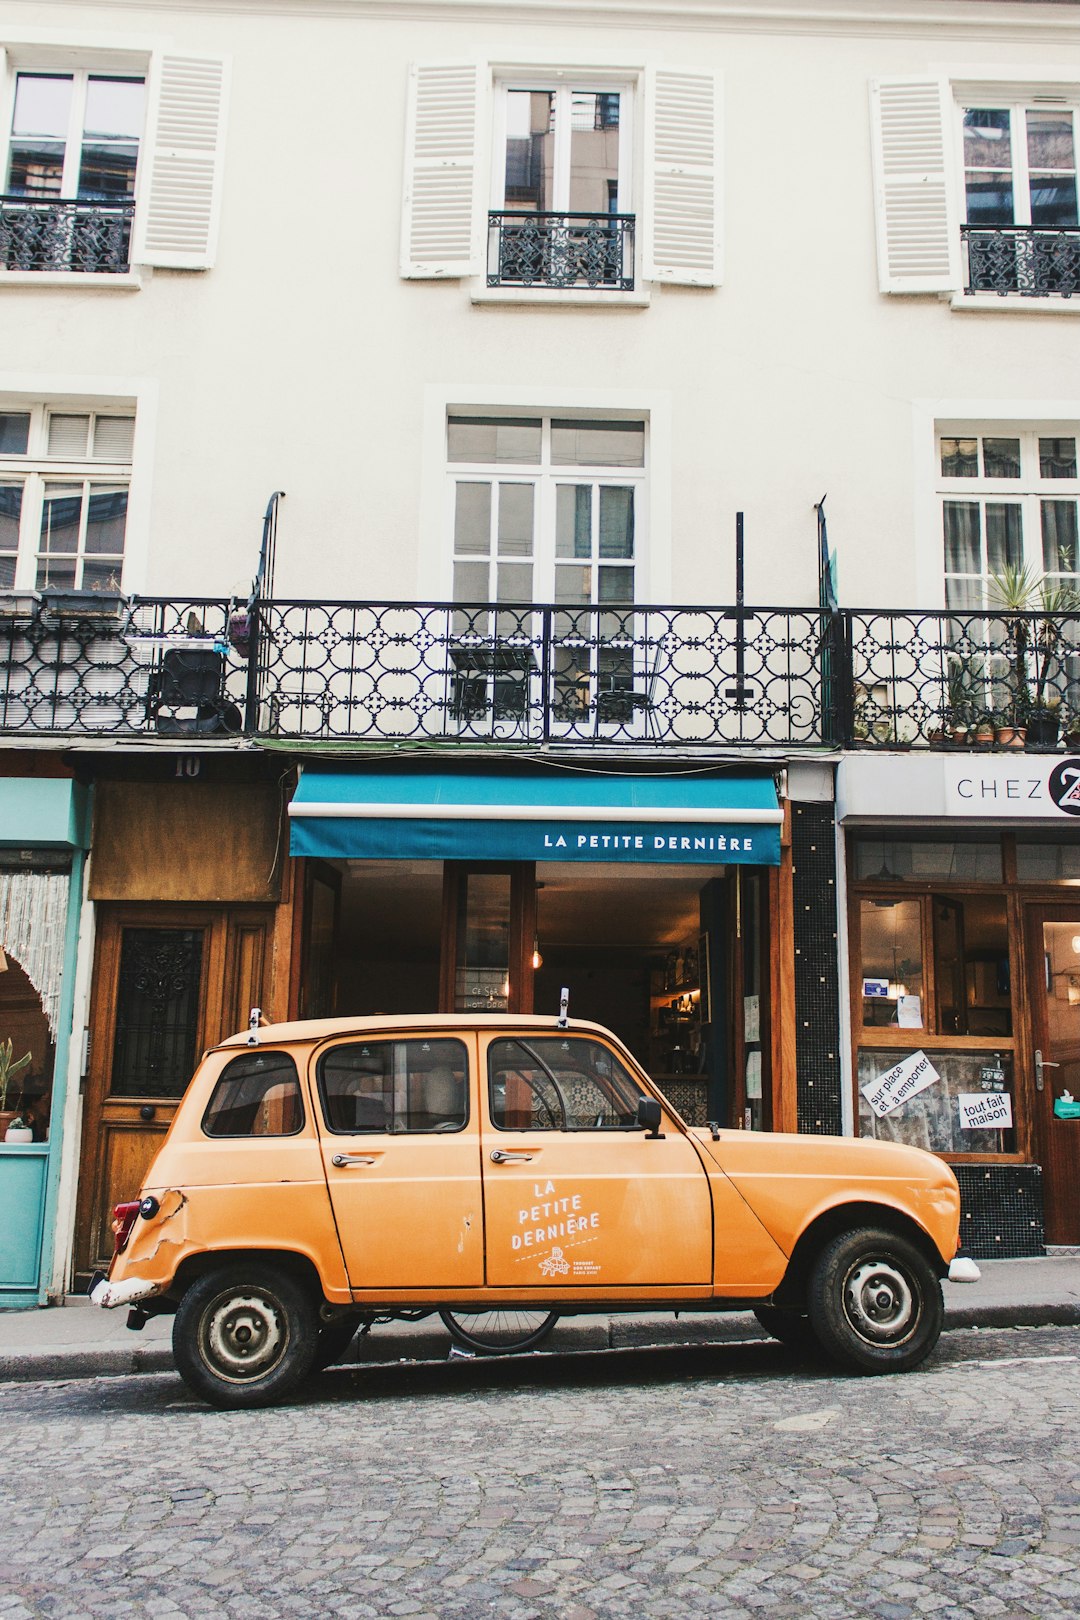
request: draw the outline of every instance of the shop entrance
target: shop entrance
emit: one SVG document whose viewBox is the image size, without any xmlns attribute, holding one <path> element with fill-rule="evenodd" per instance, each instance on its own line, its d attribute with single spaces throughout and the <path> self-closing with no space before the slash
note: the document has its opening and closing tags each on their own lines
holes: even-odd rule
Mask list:
<svg viewBox="0 0 1080 1620">
<path fill-rule="evenodd" d="M 1046 1241 L 1050 1245 L 1080 1244 L 1080 1118 L 1069 1105 L 1069 1098 L 1080 1100 L 1080 907 L 1028 907 L 1030 961 L 1034 967 L 1031 978 L 1034 1085 L 1034 1124 L 1038 1159 L 1042 1163 Z"/>
</svg>

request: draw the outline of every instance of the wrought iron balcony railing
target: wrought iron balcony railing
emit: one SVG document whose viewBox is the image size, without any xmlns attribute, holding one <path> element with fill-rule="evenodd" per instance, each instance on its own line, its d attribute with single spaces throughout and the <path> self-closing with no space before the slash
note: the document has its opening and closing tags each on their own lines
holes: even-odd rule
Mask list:
<svg viewBox="0 0 1080 1620">
<path fill-rule="evenodd" d="M 559 289 L 586 288 L 595 290 L 632 291 L 634 287 L 634 215 L 579 212 L 539 212 L 502 210 L 489 213 L 488 287 L 542 287 Z"/>
<path fill-rule="evenodd" d="M 75 201 L 21 196 L 0 196 L 0 267 L 9 271 L 98 273 L 119 274 L 129 269 L 134 201 L 123 200 L 104 202 Z"/>
<path fill-rule="evenodd" d="M 132 599 L 82 593 L 17 596 L 0 594 L 0 734 L 230 738 L 307 742 L 482 744 L 641 751 L 827 747 L 1080 747 L 1080 613 L 905 612 L 691 606 L 450 604 Z"/>
<path fill-rule="evenodd" d="M 1043 227 L 1027 226 L 966 226 L 961 227 L 967 262 L 965 294 L 992 293 L 1002 296 L 1017 294 L 1034 297 L 1057 296 L 1067 298 L 1080 290 L 1080 226 Z"/>
</svg>

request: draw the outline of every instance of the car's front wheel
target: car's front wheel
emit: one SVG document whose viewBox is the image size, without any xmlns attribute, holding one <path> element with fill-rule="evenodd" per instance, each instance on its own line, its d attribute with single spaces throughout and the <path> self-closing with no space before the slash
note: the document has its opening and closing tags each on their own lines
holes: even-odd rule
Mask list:
<svg viewBox="0 0 1080 1620">
<path fill-rule="evenodd" d="M 866 1228 L 842 1234 L 822 1248 L 811 1273 L 807 1297 L 809 1321 L 821 1344 L 833 1360 L 849 1370 L 870 1374 L 906 1371 L 920 1364 L 936 1345 L 943 1323 L 943 1303 L 939 1278 L 930 1262 L 912 1241 L 885 1230 Z"/>
<path fill-rule="evenodd" d="M 173 1348 L 177 1369 L 191 1390 L 212 1405 L 225 1408 L 258 1407 L 278 1402 L 294 1390 L 312 1369 L 319 1345 L 318 1320 L 314 1303 L 290 1273 L 273 1266 L 222 1266 L 200 1277 L 183 1295 L 174 1317 Z"/>
</svg>

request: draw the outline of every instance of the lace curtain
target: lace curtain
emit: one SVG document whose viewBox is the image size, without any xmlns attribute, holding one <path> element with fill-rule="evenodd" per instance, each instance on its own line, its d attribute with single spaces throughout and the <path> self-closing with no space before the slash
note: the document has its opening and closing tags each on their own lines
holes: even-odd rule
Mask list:
<svg viewBox="0 0 1080 1620">
<path fill-rule="evenodd" d="M 68 873 L 4 872 L 0 874 L 0 944 L 6 954 L 18 962 L 41 998 L 52 1038 L 56 1040 L 61 995 L 66 921 L 70 878 Z"/>
</svg>

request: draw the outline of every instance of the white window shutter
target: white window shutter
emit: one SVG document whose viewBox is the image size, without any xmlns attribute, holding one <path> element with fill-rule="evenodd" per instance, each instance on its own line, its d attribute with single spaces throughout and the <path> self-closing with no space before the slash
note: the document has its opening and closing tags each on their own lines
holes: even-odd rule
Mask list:
<svg viewBox="0 0 1080 1620">
<path fill-rule="evenodd" d="M 481 261 L 478 198 L 481 119 L 485 104 L 482 81 L 485 70 L 476 62 L 412 64 L 409 77 L 401 253 L 401 276 L 415 279 L 458 278 L 478 273 Z"/>
<path fill-rule="evenodd" d="M 721 282 L 720 87 L 715 75 L 689 69 L 659 68 L 648 71 L 646 82 L 644 236 L 643 273 L 646 280 L 688 285 L 715 286 Z"/>
<path fill-rule="evenodd" d="M 959 227 L 953 200 L 951 123 L 952 101 L 948 83 L 939 79 L 880 79 L 871 82 L 872 146 L 880 290 L 891 293 L 926 293 L 958 289 L 960 282 Z"/>
<path fill-rule="evenodd" d="M 220 59 L 171 54 L 154 56 L 150 76 L 147 130 L 139 187 L 133 259 L 135 263 L 182 269 L 207 269 L 214 263 L 222 178 L 228 64 Z"/>
</svg>

